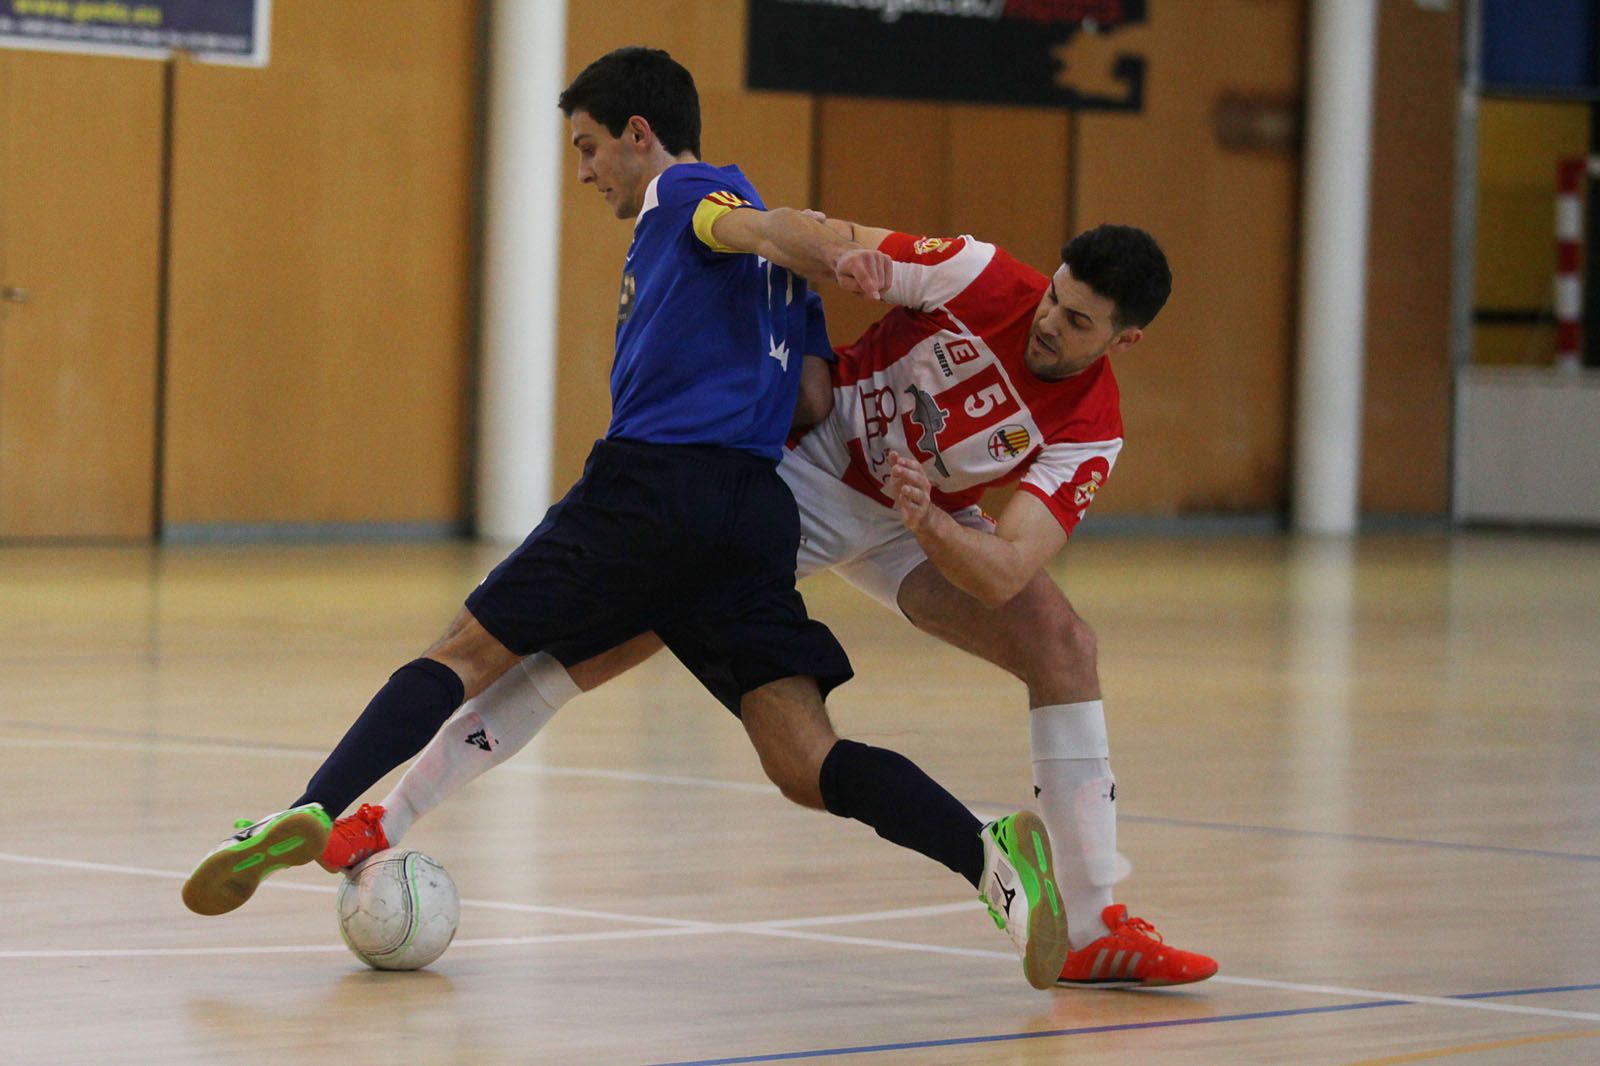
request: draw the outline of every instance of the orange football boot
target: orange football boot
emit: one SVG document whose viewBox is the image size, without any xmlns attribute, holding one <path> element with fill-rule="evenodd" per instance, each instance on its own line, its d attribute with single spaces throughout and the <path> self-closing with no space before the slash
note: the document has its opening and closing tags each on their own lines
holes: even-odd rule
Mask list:
<svg viewBox="0 0 1600 1066">
<path fill-rule="evenodd" d="M 340 872 L 391 846 L 380 822 L 386 810 L 380 805 L 364 804 L 353 814 L 337 819 L 333 824 L 325 847 L 317 861 L 329 873 Z"/>
<path fill-rule="evenodd" d="M 1084 987 L 1113 988 L 1175 985 L 1201 981 L 1214 975 L 1218 969 L 1216 961 L 1206 956 L 1168 946 L 1151 924 L 1139 918 L 1129 916 L 1125 905 L 1113 904 L 1103 910 L 1102 919 L 1111 932 L 1081 949 L 1069 952 L 1061 974 L 1055 984 L 1059 987 Z"/>
</svg>

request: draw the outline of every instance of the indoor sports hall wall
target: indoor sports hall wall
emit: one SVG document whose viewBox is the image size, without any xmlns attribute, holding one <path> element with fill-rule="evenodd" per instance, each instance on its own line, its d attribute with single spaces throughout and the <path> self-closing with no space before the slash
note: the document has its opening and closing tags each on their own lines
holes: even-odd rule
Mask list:
<svg viewBox="0 0 1600 1066">
<path fill-rule="evenodd" d="M 245 532 L 350 522 L 457 529 L 466 511 L 465 459 L 468 426 L 480 50 L 478 4 L 425 0 L 281 0 L 273 5 L 271 61 L 263 70 L 176 62 L 168 92 L 163 64 L 142 60 L 0 50 L 0 261 L 8 284 L 28 291 L 0 306 L 0 537 L 150 535 L 158 528 Z M 171 158 L 170 246 L 162 248 L 163 164 Z M 158 288 L 163 264 L 168 269 L 168 314 L 160 321 Z M 157 373 L 157 345 L 165 332 L 165 375 Z M 171 152 L 163 137 L 170 104 Z"/>
<path fill-rule="evenodd" d="M 422 0 L 276 0 L 270 66 L 256 71 L 177 62 L 168 81 L 160 63 L 0 50 L 0 282 L 30 289 L 26 302 L 0 303 L 0 537 L 267 533 L 348 525 L 446 531 L 469 516 L 483 6 Z M 1064 237 L 1104 219 L 1140 223 L 1162 238 L 1178 271 L 1175 297 L 1141 348 L 1119 363 L 1130 443 L 1097 513 L 1145 516 L 1278 513 L 1287 497 L 1296 293 L 1299 159 L 1293 136 L 1224 137 L 1217 116 L 1229 108 L 1294 119 L 1303 89 L 1303 0 L 1149 0 L 1149 20 L 1105 39 L 1150 60 L 1144 113 L 1129 116 L 745 91 L 743 0 L 569 0 L 567 74 L 614 46 L 647 41 L 668 48 L 695 72 L 703 95 L 708 160 L 741 163 L 773 204 L 813 204 L 836 215 L 926 232 L 972 231 L 1049 270 Z M 1450 194 L 1459 11 L 1382 0 L 1362 500 L 1367 512 L 1442 515 L 1446 507 Z M 570 157 L 563 178 L 555 484 L 570 483 L 604 424 L 618 273 L 629 233 L 576 178 Z M 835 339 L 850 339 L 878 310 L 859 300 L 829 297 Z M 164 159 L 171 158 L 170 234 L 160 227 Z M 163 322 L 158 297 L 164 268 L 170 301 Z"/>
</svg>

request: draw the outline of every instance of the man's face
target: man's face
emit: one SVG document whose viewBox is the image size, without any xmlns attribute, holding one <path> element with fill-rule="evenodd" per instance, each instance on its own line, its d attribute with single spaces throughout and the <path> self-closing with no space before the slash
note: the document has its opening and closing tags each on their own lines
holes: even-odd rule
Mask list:
<svg viewBox="0 0 1600 1066">
<path fill-rule="evenodd" d="M 571 140 L 579 155 L 578 177 L 581 183 L 595 184 L 618 219 L 636 218 L 642 207 L 645 190 L 652 175 L 647 173 L 644 153 L 640 151 L 637 131 L 631 125 L 623 129 L 621 137 L 613 137 L 604 125 L 596 121 L 584 110 L 575 110 L 570 117 Z"/>
<path fill-rule="evenodd" d="M 1142 330 L 1132 326 L 1119 330 L 1113 324 L 1114 303 L 1071 275 L 1064 263 L 1052 277 L 1050 286 L 1036 309 L 1025 352 L 1025 362 L 1031 372 L 1043 380 L 1060 380 L 1081 372 L 1103 356 L 1125 350 L 1142 338 Z"/>
</svg>

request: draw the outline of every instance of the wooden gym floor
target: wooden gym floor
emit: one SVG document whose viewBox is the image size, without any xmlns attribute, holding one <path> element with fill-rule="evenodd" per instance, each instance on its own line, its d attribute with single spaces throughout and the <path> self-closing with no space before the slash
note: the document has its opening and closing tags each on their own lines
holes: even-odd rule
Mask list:
<svg viewBox="0 0 1600 1066">
<path fill-rule="evenodd" d="M 1082 538 L 1055 573 L 1099 634 L 1121 814 L 1121 847 L 1134 865 L 1118 896 L 1178 944 L 1217 955 L 1222 974 L 1205 984 L 1158 992 L 1033 992 L 964 882 L 854 825 L 791 807 L 766 785 L 737 725 L 665 656 L 569 706 L 529 750 L 425 819 L 407 838 L 450 868 L 465 899 L 458 941 L 429 971 L 370 973 L 338 942 L 330 877 L 313 867 L 281 873 L 235 915 L 202 920 L 180 906 L 179 882 L 234 819 L 283 807 L 389 671 L 421 651 L 500 552 L 477 547 L 0 548 L 0 1058 L 8 1063 L 406 1062 L 612 1064 L 811 1061 L 859 1063 L 1543 1063 L 1600 1061 L 1600 539 L 1477 534 L 1324 540 Z M 841 733 L 902 749 L 982 813 L 1031 800 L 1021 685 L 920 635 L 832 577 L 804 589 L 853 655 L 860 675 L 831 702 Z"/>
</svg>

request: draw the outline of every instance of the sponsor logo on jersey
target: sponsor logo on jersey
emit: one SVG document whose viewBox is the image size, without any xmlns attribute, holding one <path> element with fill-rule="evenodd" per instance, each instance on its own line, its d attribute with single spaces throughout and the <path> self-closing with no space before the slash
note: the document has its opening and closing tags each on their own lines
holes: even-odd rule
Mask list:
<svg viewBox="0 0 1600 1066">
<path fill-rule="evenodd" d="M 463 742 L 473 745 L 486 752 L 490 751 L 497 742 L 488 736 L 485 728 L 481 728 L 465 737 Z"/>
<path fill-rule="evenodd" d="M 945 429 L 948 411 L 940 407 L 935 398 L 915 385 L 910 385 L 904 391 L 913 397 L 914 408 L 908 417 L 923 430 L 920 445 L 921 451 L 930 455 L 942 477 L 949 477 L 950 473 L 943 460 L 938 440 L 938 434 Z M 918 444 L 908 440 L 910 444 Z"/>
<path fill-rule="evenodd" d="M 627 322 L 630 317 L 634 306 L 636 286 L 634 273 L 626 270 L 623 275 L 619 296 L 617 322 L 619 326 Z"/>
<path fill-rule="evenodd" d="M 954 243 L 951 239 L 932 237 L 921 237 L 913 243 L 913 252 L 917 255 L 930 255 L 939 253 L 949 248 Z"/>
<path fill-rule="evenodd" d="M 943 375 L 947 378 L 953 377 L 954 373 L 952 369 L 944 347 L 939 341 L 935 340 L 932 346 L 934 354 Z"/>
<path fill-rule="evenodd" d="M 1004 461 L 1016 458 L 1026 453 L 1031 443 L 1031 437 L 1027 429 L 1021 425 L 1011 424 L 1000 428 L 991 435 L 988 442 L 988 452 L 995 461 Z"/>
<path fill-rule="evenodd" d="M 980 357 L 980 353 L 976 346 L 969 340 L 963 339 L 958 339 L 951 342 L 948 348 L 950 358 L 954 364 L 961 365 L 976 360 Z"/>
<path fill-rule="evenodd" d="M 865 426 L 864 453 L 875 467 L 887 461 L 886 446 L 890 425 L 899 412 L 897 397 L 891 385 L 873 389 L 861 384 L 857 389 Z"/>
</svg>

